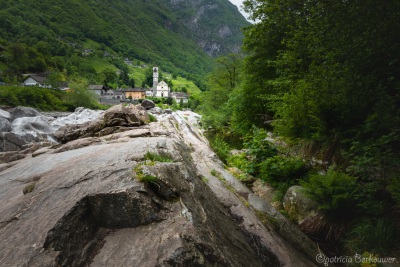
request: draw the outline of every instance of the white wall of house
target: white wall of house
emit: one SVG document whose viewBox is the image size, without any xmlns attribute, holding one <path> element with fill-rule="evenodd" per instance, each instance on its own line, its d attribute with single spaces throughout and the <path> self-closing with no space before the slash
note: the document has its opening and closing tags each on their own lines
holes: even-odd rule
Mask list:
<svg viewBox="0 0 400 267">
<path fill-rule="evenodd" d="M 186 104 L 187 102 L 188 104 L 188 98 L 174 97 L 172 98 L 179 104 L 182 99 L 182 103 Z"/>
<path fill-rule="evenodd" d="M 37 81 L 32 78 L 33 77 L 29 77 L 22 83 L 26 86 L 33 86 L 38 85 Z"/>
<path fill-rule="evenodd" d="M 93 92 L 97 95 L 103 95 L 103 90 L 99 89 L 88 89 Z"/>
</svg>

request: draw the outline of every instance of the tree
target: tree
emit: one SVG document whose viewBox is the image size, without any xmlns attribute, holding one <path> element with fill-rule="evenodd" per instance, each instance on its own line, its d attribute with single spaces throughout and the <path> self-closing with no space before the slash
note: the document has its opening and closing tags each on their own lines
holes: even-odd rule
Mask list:
<svg viewBox="0 0 400 267">
<path fill-rule="evenodd" d="M 82 79 L 78 79 L 69 83 L 71 84 L 69 84 L 71 90 L 72 91 L 67 94 L 68 97 L 67 102 L 68 100 L 69 110 L 73 110 L 77 107 L 84 107 L 88 108 L 95 109 L 98 107 L 96 96 L 94 93 L 87 89 L 88 87 L 88 83 L 86 80 Z"/>
<path fill-rule="evenodd" d="M 115 82 L 117 75 L 115 71 L 109 68 L 105 68 L 101 73 L 104 75 L 104 79 L 103 81 L 105 86 L 109 86 L 109 84 Z"/>
<path fill-rule="evenodd" d="M 239 83 L 240 71 L 242 63 L 241 55 L 230 54 L 230 55 L 218 58 L 217 61 L 218 65 L 216 69 L 208 76 L 207 85 L 208 90 L 202 93 L 201 98 L 201 104 L 198 110 L 203 113 L 206 124 L 217 128 L 226 127 L 230 122 L 231 114 L 232 110 L 229 105 L 228 102 L 230 95 Z"/>
</svg>

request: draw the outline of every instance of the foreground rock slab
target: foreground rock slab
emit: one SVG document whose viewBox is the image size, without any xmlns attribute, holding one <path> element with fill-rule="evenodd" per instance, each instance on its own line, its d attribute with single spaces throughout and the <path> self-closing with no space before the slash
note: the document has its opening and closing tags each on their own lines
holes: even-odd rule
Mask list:
<svg viewBox="0 0 400 267">
<path fill-rule="evenodd" d="M 201 132 L 183 119 L 191 114 L 173 114 L 159 117 L 158 122 L 103 136 L 78 139 L 56 148 L 44 149 L 33 157 L 29 155 L 0 172 L 0 266 L 228 266 L 314 266 L 314 262 L 308 255 L 280 236 L 272 228 L 260 221 L 247 200 L 252 200 L 252 194 L 233 177 L 214 156 Z M 149 152 L 162 156 L 158 159 L 149 160 Z"/>
</svg>

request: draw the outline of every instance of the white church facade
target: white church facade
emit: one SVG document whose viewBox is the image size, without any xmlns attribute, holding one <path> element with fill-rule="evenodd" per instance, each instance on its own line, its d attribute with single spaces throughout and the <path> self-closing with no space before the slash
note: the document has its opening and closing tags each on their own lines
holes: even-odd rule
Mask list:
<svg viewBox="0 0 400 267">
<path fill-rule="evenodd" d="M 169 97 L 170 93 L 170 91 L 169 87 L 167 83 L 163 81 L 162 81 L 158 83 L 156 89 L 156 97 Z"/>
</svg>

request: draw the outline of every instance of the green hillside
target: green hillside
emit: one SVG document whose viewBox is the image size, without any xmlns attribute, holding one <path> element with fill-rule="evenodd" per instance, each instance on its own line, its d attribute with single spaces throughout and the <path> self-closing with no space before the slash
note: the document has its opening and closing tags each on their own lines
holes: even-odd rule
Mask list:
<svg viewBox="0 0 400 267">
<path fill-rule="evenodd" d="M 241 45 L 242 35 L 239 28 L 248 24 L 235 7 L 226 0 L 196 1 L 196 4 L 186 1 L 186 5 L 172 5 L 166 0 L 147 1 L 137 0 L 97 0 L 78 1 L 74 0 L 45 0 L 41 1 L 25 0 L 0 0 L 0 15 L 2 22 L 0 26 L 0 61 L 9 67 L 1 73 L 2 79 L 15 77 L 25 72 L 42 72 L 50 69 L 67 70 L 68 74 L 100 71 L 108 67 L 115 68 L 122 64 L 124 58 L 156 65 L 163 70 L 185 77 L 200 83 L 214 65 L 212 55 L 231 52 Z M 193 16 L 200 17 L 199 21 L 195 26 L 189 23 Z M 217 51 L 206 54 L 209 45 L 218 47 Z M 196 12 L 195 8 L 200 8 L 205 5 L 201 14 Z M 207 6 L 213 2 L 213 8 L 207 11 Z M 213 16 L 219 17 L 209 25 Z M 209 40 L 211 44 L 205 44 L 203 39 Z"/>
</svg>

